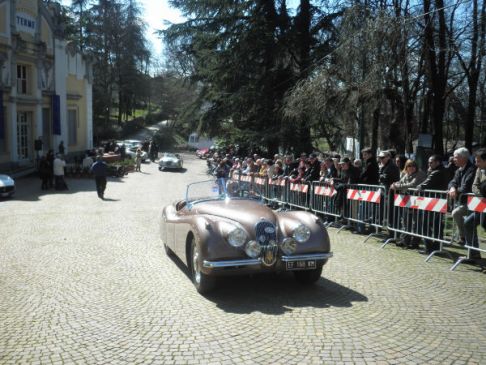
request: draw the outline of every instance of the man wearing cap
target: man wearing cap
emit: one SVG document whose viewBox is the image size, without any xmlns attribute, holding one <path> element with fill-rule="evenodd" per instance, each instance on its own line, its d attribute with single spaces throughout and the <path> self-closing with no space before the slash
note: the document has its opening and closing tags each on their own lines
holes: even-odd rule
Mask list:
<svg viewBox="0 0 486 365">
<path fill-rule="evenodd" d="M 98 197 L 101 199 L 104 199 L 104 194 L 106 187 L 107 183 L 108 167 L 106 163 L 102 160 L 102 156 L 98 155 L 96 161 L 91 167 L 90 172 L 95 176 L 95 180 Z"/>
</svg>

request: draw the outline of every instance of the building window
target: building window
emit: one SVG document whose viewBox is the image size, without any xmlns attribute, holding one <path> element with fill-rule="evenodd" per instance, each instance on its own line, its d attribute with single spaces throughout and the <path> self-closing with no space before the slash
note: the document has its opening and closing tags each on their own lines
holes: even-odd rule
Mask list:
<svg viewBox="0 0 486 365">
<path fill-rule="evenodd" d="M 69 109 L 71 110 L 68 110 L 68 137 L 69 137 L 68 141 L 69 145 L 77 145 L 77 130 L 78 126 L 77 115 L 77 110 L 73 109 Z"/>
<path fill-rule="evenodd" d="M 27 86 L 28 85 L 27 74 L 28 69 L 27 66 L 23 65 L 17 65 L 17 93 L 20 94 L 26 94 L 28 93 Z"/>
</svg>

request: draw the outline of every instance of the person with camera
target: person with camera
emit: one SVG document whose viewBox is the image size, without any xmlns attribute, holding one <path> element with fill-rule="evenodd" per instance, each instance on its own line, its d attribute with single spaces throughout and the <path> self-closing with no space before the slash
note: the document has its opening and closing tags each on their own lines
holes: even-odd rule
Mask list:
<svg viewBox="0 0 486 365">
<path fill-rule="evenodd" d="M 473 180 L 472 192 L 479 197 L 486 198 L 486 148 L 482 148 L 475 153 L 475 159 L 477 168 L 474 181 Z M 464 225 L 465 241 L 467 246 L 478 248 L 479 246 L 477 228 L 481 220 L 481 213 L 477 212 L 472 212 L 464 219 Z M 480 260 L 481 256 L 480 252 L 476 250 L 470 250 L 469 259 L 476 260 Z M 483 219 L 483 228 L 486 229 L 486 224 Z"/>
</svg>

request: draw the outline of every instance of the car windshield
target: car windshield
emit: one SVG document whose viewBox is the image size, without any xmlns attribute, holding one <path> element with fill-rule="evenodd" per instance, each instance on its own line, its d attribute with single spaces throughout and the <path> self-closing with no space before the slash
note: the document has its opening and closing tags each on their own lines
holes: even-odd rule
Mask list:
<svg viewBox="0 0 486 365">
<path fill-rule="evenodd" d="M 241 182 L 222 179 L 215 180 L 210 180 L 188 184 L 186 192 L 186 202 L 193 205 L 203 201 L 214 200 L 226 200 L 249 199 L 262 201 L 263 199 L 261 192 L 256 185 L 249 182 L 239 181 Z"/>
<path fill-rule="evenodd" d="M 164 156 L 162 157 L 167 158 L 177 158 L 179 157 L 172 153 L 164 153 Z"/>
</svg>

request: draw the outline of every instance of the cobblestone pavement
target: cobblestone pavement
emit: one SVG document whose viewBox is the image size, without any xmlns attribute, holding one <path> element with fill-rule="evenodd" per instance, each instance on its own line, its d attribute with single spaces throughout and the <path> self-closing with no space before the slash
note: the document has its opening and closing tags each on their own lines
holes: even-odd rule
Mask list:
<svg viewBox="0 0 486 365">
<path fill-rule="evenodd" d="M 335 257 L 325 266 L 322 279 L 313 287 L 300 287 L 290 275 L 229 278 L 222 282 L 217 292 L 206 298 L 197 294 L 181 265 L 166 256 L 158 236 L 158 218 L 162 206 L 182 196 L 187 182 L 204 179 L 205 162 L 187 156 L 184 173 L 158 171 L 155 164 L 142 165 L 142 173 L 133 173 L 122 179 L 109 181 L 105 201 L 97 199 L 92 179 L 68 179 L 69 192 L 42 194 L 38 179 L 28 178 L 17 181 L 18 192 L 14 200 L 0 201 L 0 364 L 443 364 L 486 364 L 486 275 L 476 267 L 464 264 L 450 273 L 451 259 L 437 257 L 426 263 L 418 253 L 391 247 L 381 249 L 378 242 L 345 232 L 330 231 Z"/>
</svg>

